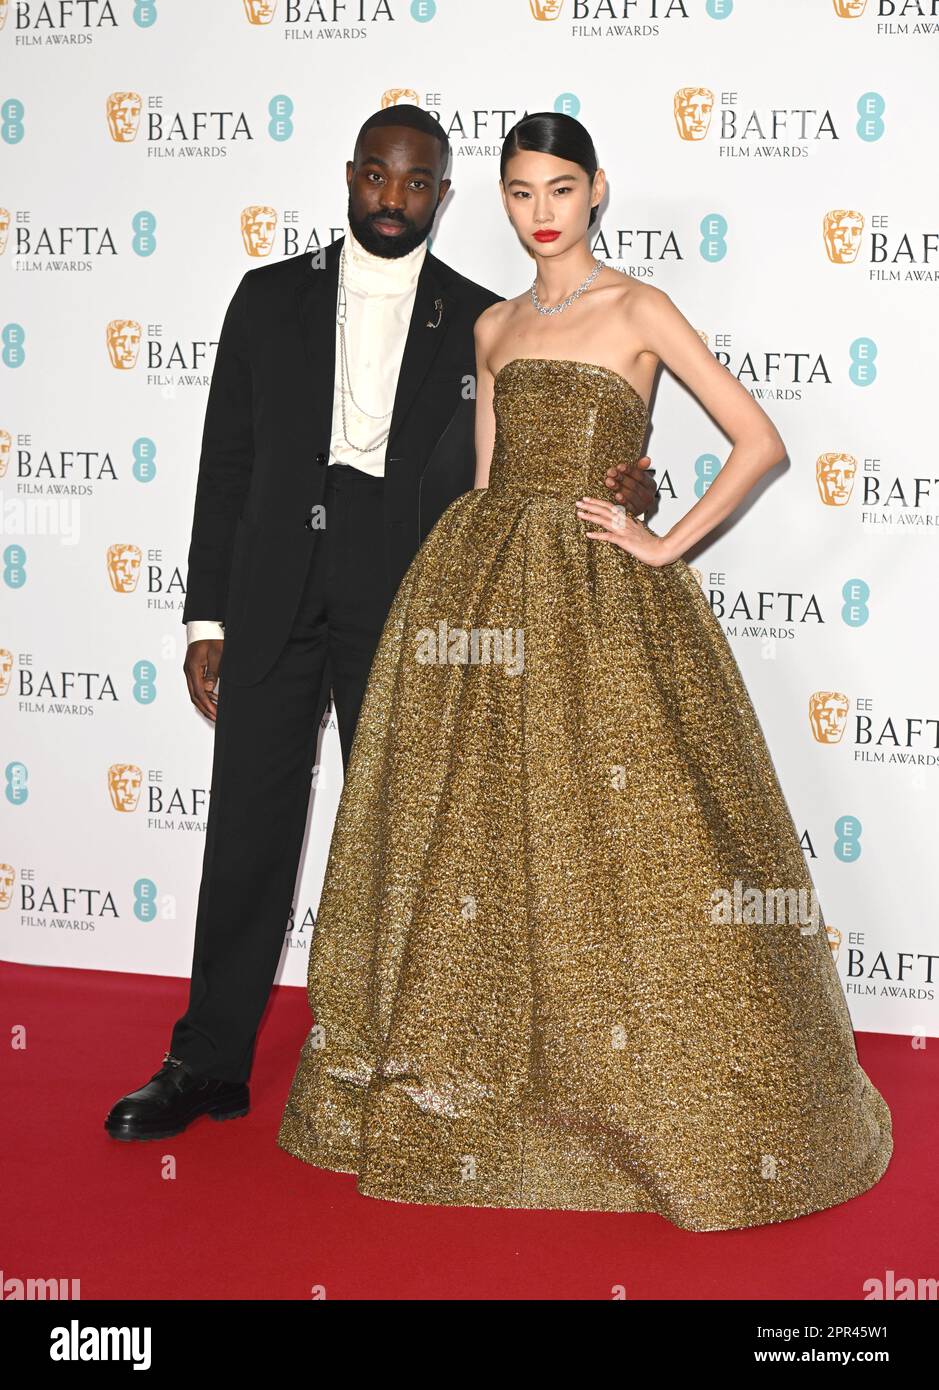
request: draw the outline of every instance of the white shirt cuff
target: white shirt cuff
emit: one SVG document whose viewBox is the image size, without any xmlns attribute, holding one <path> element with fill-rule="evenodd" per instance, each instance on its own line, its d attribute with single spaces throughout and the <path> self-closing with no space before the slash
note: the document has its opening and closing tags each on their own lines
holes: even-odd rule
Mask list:
<svg viewBox="0 0 939 1390">
<path fill-rule="evenodd" d="M 214 639 L 219 640 L 224 640 L 224 627 L 221 622 L 208 620 L 197 620 L 186 622 L 187 645 L 196 640 Z"/>
</svg>

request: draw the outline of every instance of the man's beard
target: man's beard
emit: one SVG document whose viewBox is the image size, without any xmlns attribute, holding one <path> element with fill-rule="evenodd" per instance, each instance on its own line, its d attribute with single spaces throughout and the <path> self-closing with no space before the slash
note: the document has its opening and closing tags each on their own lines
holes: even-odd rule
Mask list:
<svg viewBox="0 0 939 1390">
<path fill-rule="evenodd" d="M 434 218 L 433 214 L 426 226 L 420 228 L 402 214 L 380 213 L 359 218 L 354 217 L 350 196 L 347 212 L 350 229 L 355 237 L 365 249 L 373 254 L 387 258 L 398 258 L 411 252 L 426 239 L 432 229 Z M 372 226 L 374 220 L 398 222 L 406 229 L 396 236 L 385 236 Z"/>
</svg>

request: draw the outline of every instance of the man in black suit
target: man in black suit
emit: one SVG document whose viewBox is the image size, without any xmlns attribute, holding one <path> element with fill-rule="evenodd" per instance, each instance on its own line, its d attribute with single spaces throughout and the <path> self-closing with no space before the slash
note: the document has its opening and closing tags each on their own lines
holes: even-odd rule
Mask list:
<svg viewBox="0 0 939 1390">
<path fill-rule="evenodd" d="M 449 142 L 440 124 L 420 108 L 405 105 L 376 112 L 361 128 L 347 172 L 349 195 L 346 235 L 320 251 L 246 272 L 225 315 L 208 399 L 198 476 L 183 619 L 190 639 L 184 668 L 192 702 L 217 725 L 188 1010 L 175 1024 L 168 1053 L 148 1083 L 117 1101 L 104 1121 L 107 1132 L 117 1139 L 165 1138 L 205 1112 L 220 1120 L 248 1113 L 248 1083 L 257 1032 L 281 954 L 303 841 L 319 725 L 333 691 L 345 767 L 374 652 L 399 583 L 424 537 L 453 499 L 474 486 L 474 322 L 499 296 L 458 274 L 426 249 L 436 210 L 448 191 Z M 656 493 L 643 461 L 618 467 L 607 480 L 618 499 L 637 515 L 648 510 Z"/>
</svg>

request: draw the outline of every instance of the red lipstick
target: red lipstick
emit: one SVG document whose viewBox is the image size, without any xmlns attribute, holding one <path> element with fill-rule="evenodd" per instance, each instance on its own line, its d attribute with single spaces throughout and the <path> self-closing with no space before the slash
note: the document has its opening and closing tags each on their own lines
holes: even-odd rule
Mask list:
<svg viewBox="0 0 939 1390">
<path fill-rule="evenodd" d="M 554 241 L 561 234 L 557 231 L 549 230 L 538 230 L 533 235 L 535 239 L 541 242 L 547 242 Z"/>
</svg>

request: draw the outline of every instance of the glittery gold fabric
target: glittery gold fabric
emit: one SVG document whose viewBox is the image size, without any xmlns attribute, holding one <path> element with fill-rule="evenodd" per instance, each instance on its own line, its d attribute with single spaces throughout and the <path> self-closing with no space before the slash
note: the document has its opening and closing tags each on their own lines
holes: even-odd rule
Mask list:
<svg viewBox="0 0 939 1390">
<path fill-rule="evenodd" d="M 361 1194 L 400 1201 L 474 1206 L 656 1212 L 681 1229 L 704 1231 L 774 1223 L 842 1203 L 877 1183 L 892 1153 L 891 1112 L 858 1063 L 851 1023 L 822 918 L 814 931 L 803 913 L 777 925 L 714 921 L 714 890 L 813 890 L 803 853 L 749 696 L 723 631 L 684 560 L 657 569 L 583 533 L 597 528 L 575 515 L 577 497 L 610 498 L 603 479 L 612 462 L 641 456 L 648 415 L 640 395 L 612 369 L 568 360 L 516 358 L 495 379 L 496 436 L 489 487 L 458 496 L 427 537 L 398 588 L 374 661 L 339 806 L 311 949 L 308 992 L 314 1023 L 301 1051 L 276 1143 L 310 1165 L 355 1174 Z M 476 651 L 454 629 L 524 634 Z"/>
</svg>

